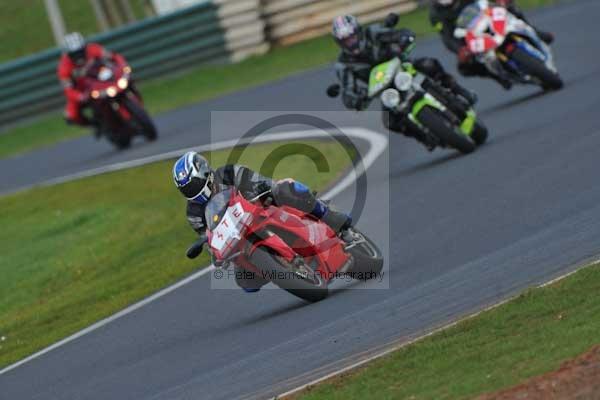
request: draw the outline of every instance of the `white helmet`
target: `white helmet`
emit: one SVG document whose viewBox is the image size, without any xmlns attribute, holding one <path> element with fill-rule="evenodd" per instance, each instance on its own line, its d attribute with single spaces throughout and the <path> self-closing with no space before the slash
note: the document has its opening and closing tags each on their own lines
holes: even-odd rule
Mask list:
<svg viewBox="0 0 600 400">
<path fill-rule="evenodd" d="M 438 4 L 442 6 L 449 6 L 453 5 L 454 1 L 455 0 L 435 0 L 437 3 Z"/>
<path fill-rule="evenodd" d="M 332 31 L 335 40 L 338 44 L 345 52 L 356 55 L 360 52 L 363 45 L 362 36 L 362 28 L 355 17 L 351 15 L 343 15 L 335 18 L 333 22 Z"/>
<path fill-rule="evenodd" d="M 63 40 L 63 51 L 76 63 L 80 61 L 85 59 L 86 47 L 86 42 L 84 38 L 81 33 L 77 32 L 73 32 L 65 36 Z"/>
</svg>

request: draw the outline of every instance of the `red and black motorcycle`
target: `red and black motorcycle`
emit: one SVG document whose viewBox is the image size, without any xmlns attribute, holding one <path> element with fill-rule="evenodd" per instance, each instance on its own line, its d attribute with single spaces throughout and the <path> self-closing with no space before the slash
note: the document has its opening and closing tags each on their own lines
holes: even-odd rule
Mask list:
<svg viewBox="0 0 600 400">
<path fill-rule="evenodd" d="M 278 207 L 273 205 L 268 191 L 248 201 L 236 190 L 231 188 L 214 195 L 206 207 L 205 216 L 208 225 L 206 241 L 213 257 L 213 263 L 218 268 L 227 268 L 233 264 L 309 302 L 320 301 L 328 296 L 328 283 L 336 277 L 348 275 L 355 279 L 364 280 L 378 277 L 383 267 L 383 257 L 381 252 L 372 241 L 356 229 L 351 229 L 349 233 L 352 237 L 352 242 L 342 240 L 329 226 L 310 215 L 293 208 L 285 206 Z M 198 254 L 204 242 L 195 243 Z"/>
<path fill-rule="evenodd" d="M 89 95 L 87 105 L 92 111 L 94 121 L 99 124 L 99 133 L 107 137 L 117 148 L 122 149 L 129 147 L 134 136 L 142 135 L 148 140 L 152 141 L 157 139 L 158 135 L 156 127 L 144 107 L 142 99 L 139 93 L 132 83 L 131 78 L 131 70 L 129 66 L 122 67 L 104 62 L 99 62 L 89 67 L 82 81 Z"/>
</svg>

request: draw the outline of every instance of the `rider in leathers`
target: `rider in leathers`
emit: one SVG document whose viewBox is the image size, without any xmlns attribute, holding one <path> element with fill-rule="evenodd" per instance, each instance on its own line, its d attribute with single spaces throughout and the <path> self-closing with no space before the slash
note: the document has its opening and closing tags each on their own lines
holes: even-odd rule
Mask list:
<svg viewBox="0 0 600 400">
<path fill-rule="evenodd" d="M 84 79 L 88 68 L 96 62 L 108 63 L 113 63 L 120 68 L 124 68 L 128 65 L 124 57 L 117 53 L 109 51 L 100 45 L 95 43 L 87 43 L 80 33 L 75 32 L 65 36 L 63 52 L 60 59 L 57 70 L 57 74 L 64 89 L 64 93 L 67 101 L 65 109 L 65 117 L 68 123 L 94 127 L 96 137 L 100 136 L 99 126 L 99 122 L 87 117 L 82 111 L 89 99 L 84 84 Z M 132 90 L 135 90 L 135 85 L 131 84 Z"/>
<path fill-rule="evenodd" d="M 352 227 L 352 220 L 350 216 L 335 209 L 322 200 L 317 198 L 314 193 L 302 183 L 289 179 L 275 181 L 260 174 L 242 165 L 226 165 L 213 171 L 204 157 L 194 152 L 188 152 L 175 163 L 173 173 L 176 186 L 188 200 L 186 213 L 188 221 L 192 227 L 201 237 L 205 237 L 207 225 L 205 218 L 205 208 L 211 196 L 233 186 L 248 200 L 270 190 L 276 205 L 286 205 L 310 214 L 327 224 L 344 239 L 348 229 Z M 268 282 L 260 277 L 236 266 L 235 271 L 236 283 L 247 292 L 255 292 Z M 194 258 L 197 254 L 192 257 L 189 252 L 187 257 Z"/>
<path fill-rule="evenodd" d="M 462 38 L 456 38 L 454 35 L 458 18 L 463 10 L 468 6 L 476 2 L 478 0 L 433 0 L 430 9 L 430 20 L 432 24 L 439 33 L 444 44 L 451 52 L 457 54 L 459 72 L 464 76 L 476 76 L 489 77 L 495 80 L 506 89 L 511 89 L 512 83 L 508 80 L 494 74 L 486 68 L 486 66 L 477 61 Z M 506 7 L 509 12 L 531 25 L 527 20 L 522 11 L 518 8 L 513 0 L 495 0 L 496 4 Z M 549 44 L 553 42 L 553 36 L 551 33 L 539 30 L 533 26 L 541 40 Z"/>
<path fill-rule="evenodd" d="M 408 61 L 408 55 L 414 47 L 415 34 L 407 29 L 394 29 L 399 17 L 391 13 L 386 20 L 385 24 L 374 24 L 364 27 L 359 24 L 355 17 L 349 15 L 336 17 L 333 24 L 333 36 L 342 50 L 336 65 L 336 72 L 342 87 L 342 99 L 345 106 L 350 109 L 363 110 L 369 105 L 368 92 L 368 85 L 371 68 L 398 56 L 404 61 Z M 477 101 L 476 95 L 458 84 L 452 75 L 448 74 L 438 60 L 433 58 L 419 58 L 411 61 L 416 69 L 463 98 L 472 105 Z M 429 143 L 427 138 L 415 124 L 403 115 L 384 113 L 384 125 L 389 129 L 417 139 L 431 150 L 436 144 Z"/>
</svg>

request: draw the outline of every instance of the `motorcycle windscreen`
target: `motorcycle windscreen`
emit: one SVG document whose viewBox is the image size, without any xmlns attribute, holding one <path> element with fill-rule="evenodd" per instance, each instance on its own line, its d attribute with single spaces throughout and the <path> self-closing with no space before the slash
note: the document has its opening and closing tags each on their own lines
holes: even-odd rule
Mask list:
<svg viewBox="0 0 600 400">
<path fill-rule="evenodd" d="M 212 196 L 205 209 L 205 217 L 208 229 L 212 231 L 217 227 L 228 208 L 230 200 L 233 194 L 233 189 L 227 189 Z"/>
<path fill-rule="evenodd" d="M 480 16 L 483 16 L 481 8 L 476 4 L 472 4 L 464 9 L 459 16 L 457 20 L 456 27 L 468 30 L 472 29 L 477 23 Z"/>
<path fill-rule="evenodd" d="M 233 195 L 233 190 L 229 189 L 215 195 L 208 204 L 205 213 L 208 228 L 211 233 L 210 238 L 210 245 L 217 253 L 218 258 L 226 258 L 236 246 L 242 238 L 244 229 L 250 219 L 250 215 L 244 211 L 242 205 L 238 202 L 232 205 L 229 204 Z"/>
</svg>

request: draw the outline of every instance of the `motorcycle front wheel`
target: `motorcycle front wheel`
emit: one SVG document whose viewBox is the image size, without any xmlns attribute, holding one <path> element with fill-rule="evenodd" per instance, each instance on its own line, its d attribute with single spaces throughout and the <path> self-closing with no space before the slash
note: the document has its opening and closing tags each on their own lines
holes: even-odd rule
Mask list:
<svg viewBox="0 0 600 400">
<path fill-rule="evenodd" d="M 478 119 L 475 124 L 473 130 L 472 134 L 471 132 L 471 137 L 478 147 L 482 145 L 487 141 L 488 135 L 488 130 L 486 126 Z"/>
<path fill-rule="evenodd" d="M 121 132 L 111 132 L 107 134 L 108 139 L 116 148 L 120 150 L 124 150 L 130 147 L 132 138 L 129 134 Z"/>
<path fill-rule="evenodd" d="M 457 150 L 464 154 L 468 154 L 474 151 L 476 147 L 473 141 L 470 140 L 469 137 L 457 132 L 457 129 L 438 111 L 429 106 L 425 107 L 419 112 L 418 117 L 420 123 L 426 127 L 444 143 L 444 144 Z"/>
<path fill-rule="evenodd" d="M 260 271 L 262 278 L 269 280 L 282 289 L 308 302 L 317 302 L 325 299 L 328 295 L 328 286 L 327 282 L 324 278 L 307 266 L 302 269 L 305 274 L 299 274 L 285 265 L 286 263 L 277 256 L 271 253 L 265 247 L 258 247 L 248 260 Z"/>
<path fill-rule="evenodd" d="M 146 137 L 147 140 L 152 141 L 156 140 L 158 136 L 157 130 L 152 120 L 144 108 L 135 101 L 129 98 L 125 97 L 123 101 L 123 105 L 125 106 L 142 130 L 142 134 Z"/>
<path fill-rule="evenodd" d="M 540 81 L 541 85 L 544 90 L 558 90 L 562 88 L 564 84 L 559 75 L 547 68 L 545 64 L 541 61 L 520 48 L 516 48 L 510 57 L 518 63 L 521 68 L 528 74 L 536 78 Z"/>
</svg>

